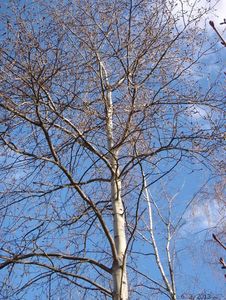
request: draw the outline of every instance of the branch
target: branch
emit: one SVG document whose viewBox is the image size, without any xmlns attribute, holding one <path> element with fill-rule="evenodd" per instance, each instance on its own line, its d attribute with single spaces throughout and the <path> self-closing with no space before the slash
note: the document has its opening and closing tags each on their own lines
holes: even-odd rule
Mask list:
<svg viewBox="0 0 226 300">
<path fill-rule="evenodd" d="M 223 249 L 226 250 L 226 246 L 222 243 L 224 242 L 221 242 L 219 238 L 214 234 L 212 234 L 213 239 L 220 244 Z"/>
<path fill-rule="evenodd" d="M 81 263 L 89 263 L 95 265 L 105 271 L 111 274 L 111 268 L 109 268 L 103 264 L 95 260 L 90 258 L 80 257 L 69 255 L 62 254 L 58 253 L 37 253 L 34 252 L 30 253 L 22 255 L 16 255 L 11 258 L 7 258 L 4 256 L 0 255 L 0 258 L 6 260 L 5 262 L 0 264 L 0 269 L 2 269 L 11 264 L 14 264 L 18 262 L 21 263 L 22 260 L 33 257 L 55 258 L 68 260 L 77 261 Z"/>
<path fill-rule="evenodd" d="M 209 21 L 210 26 L 211 26 L 216 33 L 220 39 L 221 40 L 221 44 L 225 47 L 226 47 L 226 43 L 224 39 L 218 31 L 215 26 L 213 21 Z"/>
<path fill-rule="evenodd" d="M 226 264 L 223 258 L 221 257 L 219 260 L 219 261 L 222 265 L 222 269 L 226 269 Z"/>
</svg>

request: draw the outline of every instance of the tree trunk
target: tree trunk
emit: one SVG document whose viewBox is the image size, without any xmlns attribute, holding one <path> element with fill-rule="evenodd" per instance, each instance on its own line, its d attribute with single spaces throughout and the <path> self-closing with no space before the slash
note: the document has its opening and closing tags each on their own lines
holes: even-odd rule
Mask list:
<svg viewBox="0 0 226 300">
<path fill-rule="evenodd" d="M 114 258 L 112 271 L 113 283 L 113 300 L 128 300 L 128 287 L 126 265 L 126 248 L 127 244 L 126 240 L 124 208 L 121 196 L 121 183 L 119 166 L 118 161 L 118 155 L 119 149 L 114 148 L 114 137 L 113 130 L 114 132 L 113 119 L 113 108 L 112 95 L 111 90 L 108 89 L 109 85 L 108 76 L 107 70 L 98 53 L 97 57 L 99 61 L 102 92 L 103 99 L 105 104 L 106 122 L 106 129 L 108 144 L 108 153 L 111 166 L 112 177 L 111 180 L 111 196 L 112 208 L 114 231 L 114 239 L 116 250 L 116 258 Z"/>
<path fill-rule="evenodd" d="M 113 149 L 113 128 L 112 115 L 110 112 L 110 118 L 108 118 L 109 122 L 108 126 L 109 140 L 109 146 L 111 145 L 109 152 L 111 152 L 111 165 L 112 169 L 111 190 L 111 198 L 113 215 L 114 231 L 114 240 L 117 253 L 117 258 L 114 260 L 112 273 L 113 279 L 113 300 L 128 300 L 128 287 L 126 267 L 126 248 L 127 244 L 126 239 L 125 224 L 125 220 L 124 209 L 121 194 L 121 180 L 119 177 L 118 152 L 117 150 L 110 150 Z M 112 108 L 108 111 L 112 112 Z"/>
<path fill-rule="evenodd" d="M 113 278 L 113 300 L 128 300 L 128 288 L 126 266 L 126 254 L 125 256 L 126 248 L 126 243 L 125 224 L 124 209 L 121 196 L 121 182 L 118 177 L 118 173 L 117 166 L 115 166 L 115 175 L 112 180 L 112 201 L 113 211 L 114 233 L 114 239 L 116 247 L 117 253 L 117 260 L 114 261 L 113 266 L 113 270 L 112 274 Z"/>
</svg>

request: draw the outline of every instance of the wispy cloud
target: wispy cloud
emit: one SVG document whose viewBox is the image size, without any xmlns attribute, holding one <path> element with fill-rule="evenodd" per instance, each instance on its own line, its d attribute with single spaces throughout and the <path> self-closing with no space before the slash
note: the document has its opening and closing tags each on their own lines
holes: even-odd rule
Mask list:
<svg viewBox="0 0 226 300">
<path fill-rule="evenodd" d="M 211 17 L 213 21 L 219 22 L 219 23 L 223 21 L 224 18 L 226 18 L 226 1 L 224 0 L 220 0 L 216 5 L 214 11 L 208 15 L 210 16 L 208 17 Z"/>
<path fill-rule="evenodd" d="M 180 229 L 180 234 L 184 235 L 188 233 L 191 234 L 197 233 L 204 230 L 210 230 L 221 225 L 225 221 L 225 214 L 226 210 L 219 202 L 214 199 L 214 200 L 205 199 L 205 201 L 203 200 L 199 200 L 195 202 L 187 212 L 183 218 L 184 222 L 184 226 Z"/>
<path fill-rule="evenodd" d="M 217 23 L 215 24 L 217 25 L 223 21 L 226 16 L 226 1 L 224 0 L 198 0 L 200 1 L 194 0 L 189 0 L 185 1 L 177 0 L 177 1 L 176 5 L 174 9 L 174 13 L 183 16 L 184 20 L 187 20 L 191 15 L 190 16 L 191 10 L 194 14 L 196 12 L 200 12 L 201 9 L 208 9 L 212 8 L 208 13 L 208 14 L 203 16 L 200 21 L 198 25 L 203 26 L 206 24 L 206 21 L 212 20 Z M 210 26 L 208 30 L 212 30 Z"/>
</svg>

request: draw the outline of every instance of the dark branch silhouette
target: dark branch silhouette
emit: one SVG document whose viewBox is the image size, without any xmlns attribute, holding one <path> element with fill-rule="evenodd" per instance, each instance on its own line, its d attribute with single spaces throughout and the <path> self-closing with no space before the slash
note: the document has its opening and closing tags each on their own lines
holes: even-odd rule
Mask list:
<svg viewBox="0 0 226 300">
<path fill-rule="evenodd" d="M 224 39 L 217 29 L 216 28 L 213 21 L 209 21 L 210 26 L 211 26 L 216 33 L 220 39 L 221 40 L 221 44 L 225 47 L 226 47 L 226 43 Z M 220 25 L 224 24 L 226 23 L 221 23 Z M 225 18 L 224 21 L 225 22 Z"/>
</svg>

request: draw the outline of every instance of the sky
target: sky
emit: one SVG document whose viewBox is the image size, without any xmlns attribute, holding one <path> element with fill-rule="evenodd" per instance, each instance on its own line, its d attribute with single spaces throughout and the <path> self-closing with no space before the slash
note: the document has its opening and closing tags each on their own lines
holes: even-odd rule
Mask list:
<svg viewBox="0 0 226 300">
<path fill-rule="evenodd" d="M 215 23 L 216 21 L 216 24 L 223 22 L 224 18 L 226 18 L 226 12 L 225 14 L 226 10 L 226 1 L 222 0 L 221 0 L 216 4 L 215 11 L 216 9 L 215 13 L 210 14 L 210 19 L 214 21 Z"/>
<path fill-rule="evenodd" d="M 195 201 L 195 204 L 191 206 L 184 216 L 185 224 L 181 230 L 181 239 L 184 235 L 184 245 L 190 247 L 190 250 L 187 254 L 184 265 L 181 266 L 181 273 L 188 273 L 194 279 L 188 284 L 186 280 L 185 285 L 190 286 L 190 292 L 193 288 L 195 289 L 196 284 L 202 286 L 205 290 L 219 295 L 220 299 L 226 299 L 226 290 L 225 279 L 223 275 L 223 270 L 220 270 L 220 265 L 217 264 L 217 257 L 221 256 L 225 257 L 224 251 L 214 244 L 211 238 L 211 232 L 214 232 L 214 228 L 220 221 L 226 225 L 226 210 L 220 206 L 218 202 L 213 197 L 212 201 L 208 201 L 208 199 L 202 199 L 202 201 Z M 219 25 L 226 17 L 226 1 L 220 0 L 216 6 L 214 13 L 209 14 L 209 20 L 213 20 L 216 27 L 226 40 L 226 25 Z M 197 277 L 195 276 L 197 265 L 201 267 L 203 271 L 201 277 Z M 211 36 L 217 39 L 217 36 L 213 30 L 209 25 L 208 29 Z M 221 54 L 226 62 L 225 48 L 222 48 Z M 200 263 L 200 257 L 204 258 L 203 263 Z M 195 293 L 200 293 L 204 292 L 199 289 Z M 203 243 L 204 239 L 208 241 L 206 244 Z M 199 113 L 203 114 L 202 109 Z"/>
<path fill-rule="evenodd" d="M 213 198 L 211 202 L 204 198 L 202 201 L 195 201 L 195 202 L 186 213 L 184 217 L 185 224 L 182 228 L 180 233 L 181 235 L 182 245 L 184 242 L 184 247 L 190 247 L 181 266 L 181 274 L 190 274 L 187 278 L 191 278 L 190 283 L 185 279 L 184 285 L 188 287 L 188 294 L 194 289 L 195 293 L 200 295 L 204 292 L 214 293 L 219 295 L 219 299 L 226 299 L 226 288 L 224 275 L 223 271 L 218 263 L 217 258 L 222 256 L 225 257 L 225 252 L 212 241 L 211 237 L 211 233 L 213 233 L 216 225 L 219 225 L 219 222 L 226 224 L 226 210 L 220 206 L 217 200 Z M 226 17 L 226 1 L 220 0 L 215 8 L 215 13 L 209 14 L 209 20 L 212 20 L 219 31 L 226 40 L 225 28 L 226 30 L 226 25 L 219 25 Z M 210 26 L 208 28 L 210 36 L 217 39 L 216 34 Z M 202 276 L 197 276 L 197 266 L 202 269 Z M 222 47 L 222 51 L 221 54 L 226 62 L 225 48 Z M 194 288 L 197 286 L 202 286 L 203 290 L 199 288 Z M 198 112 L 202 115 L 203 111 L 202 110 Z M 203 262 L 199 261 L 202 256 Z M 203 241 L 207 241 L 206 245 Z M 191 185 L 195 182 L 193 181 Z"/>
</svg>

